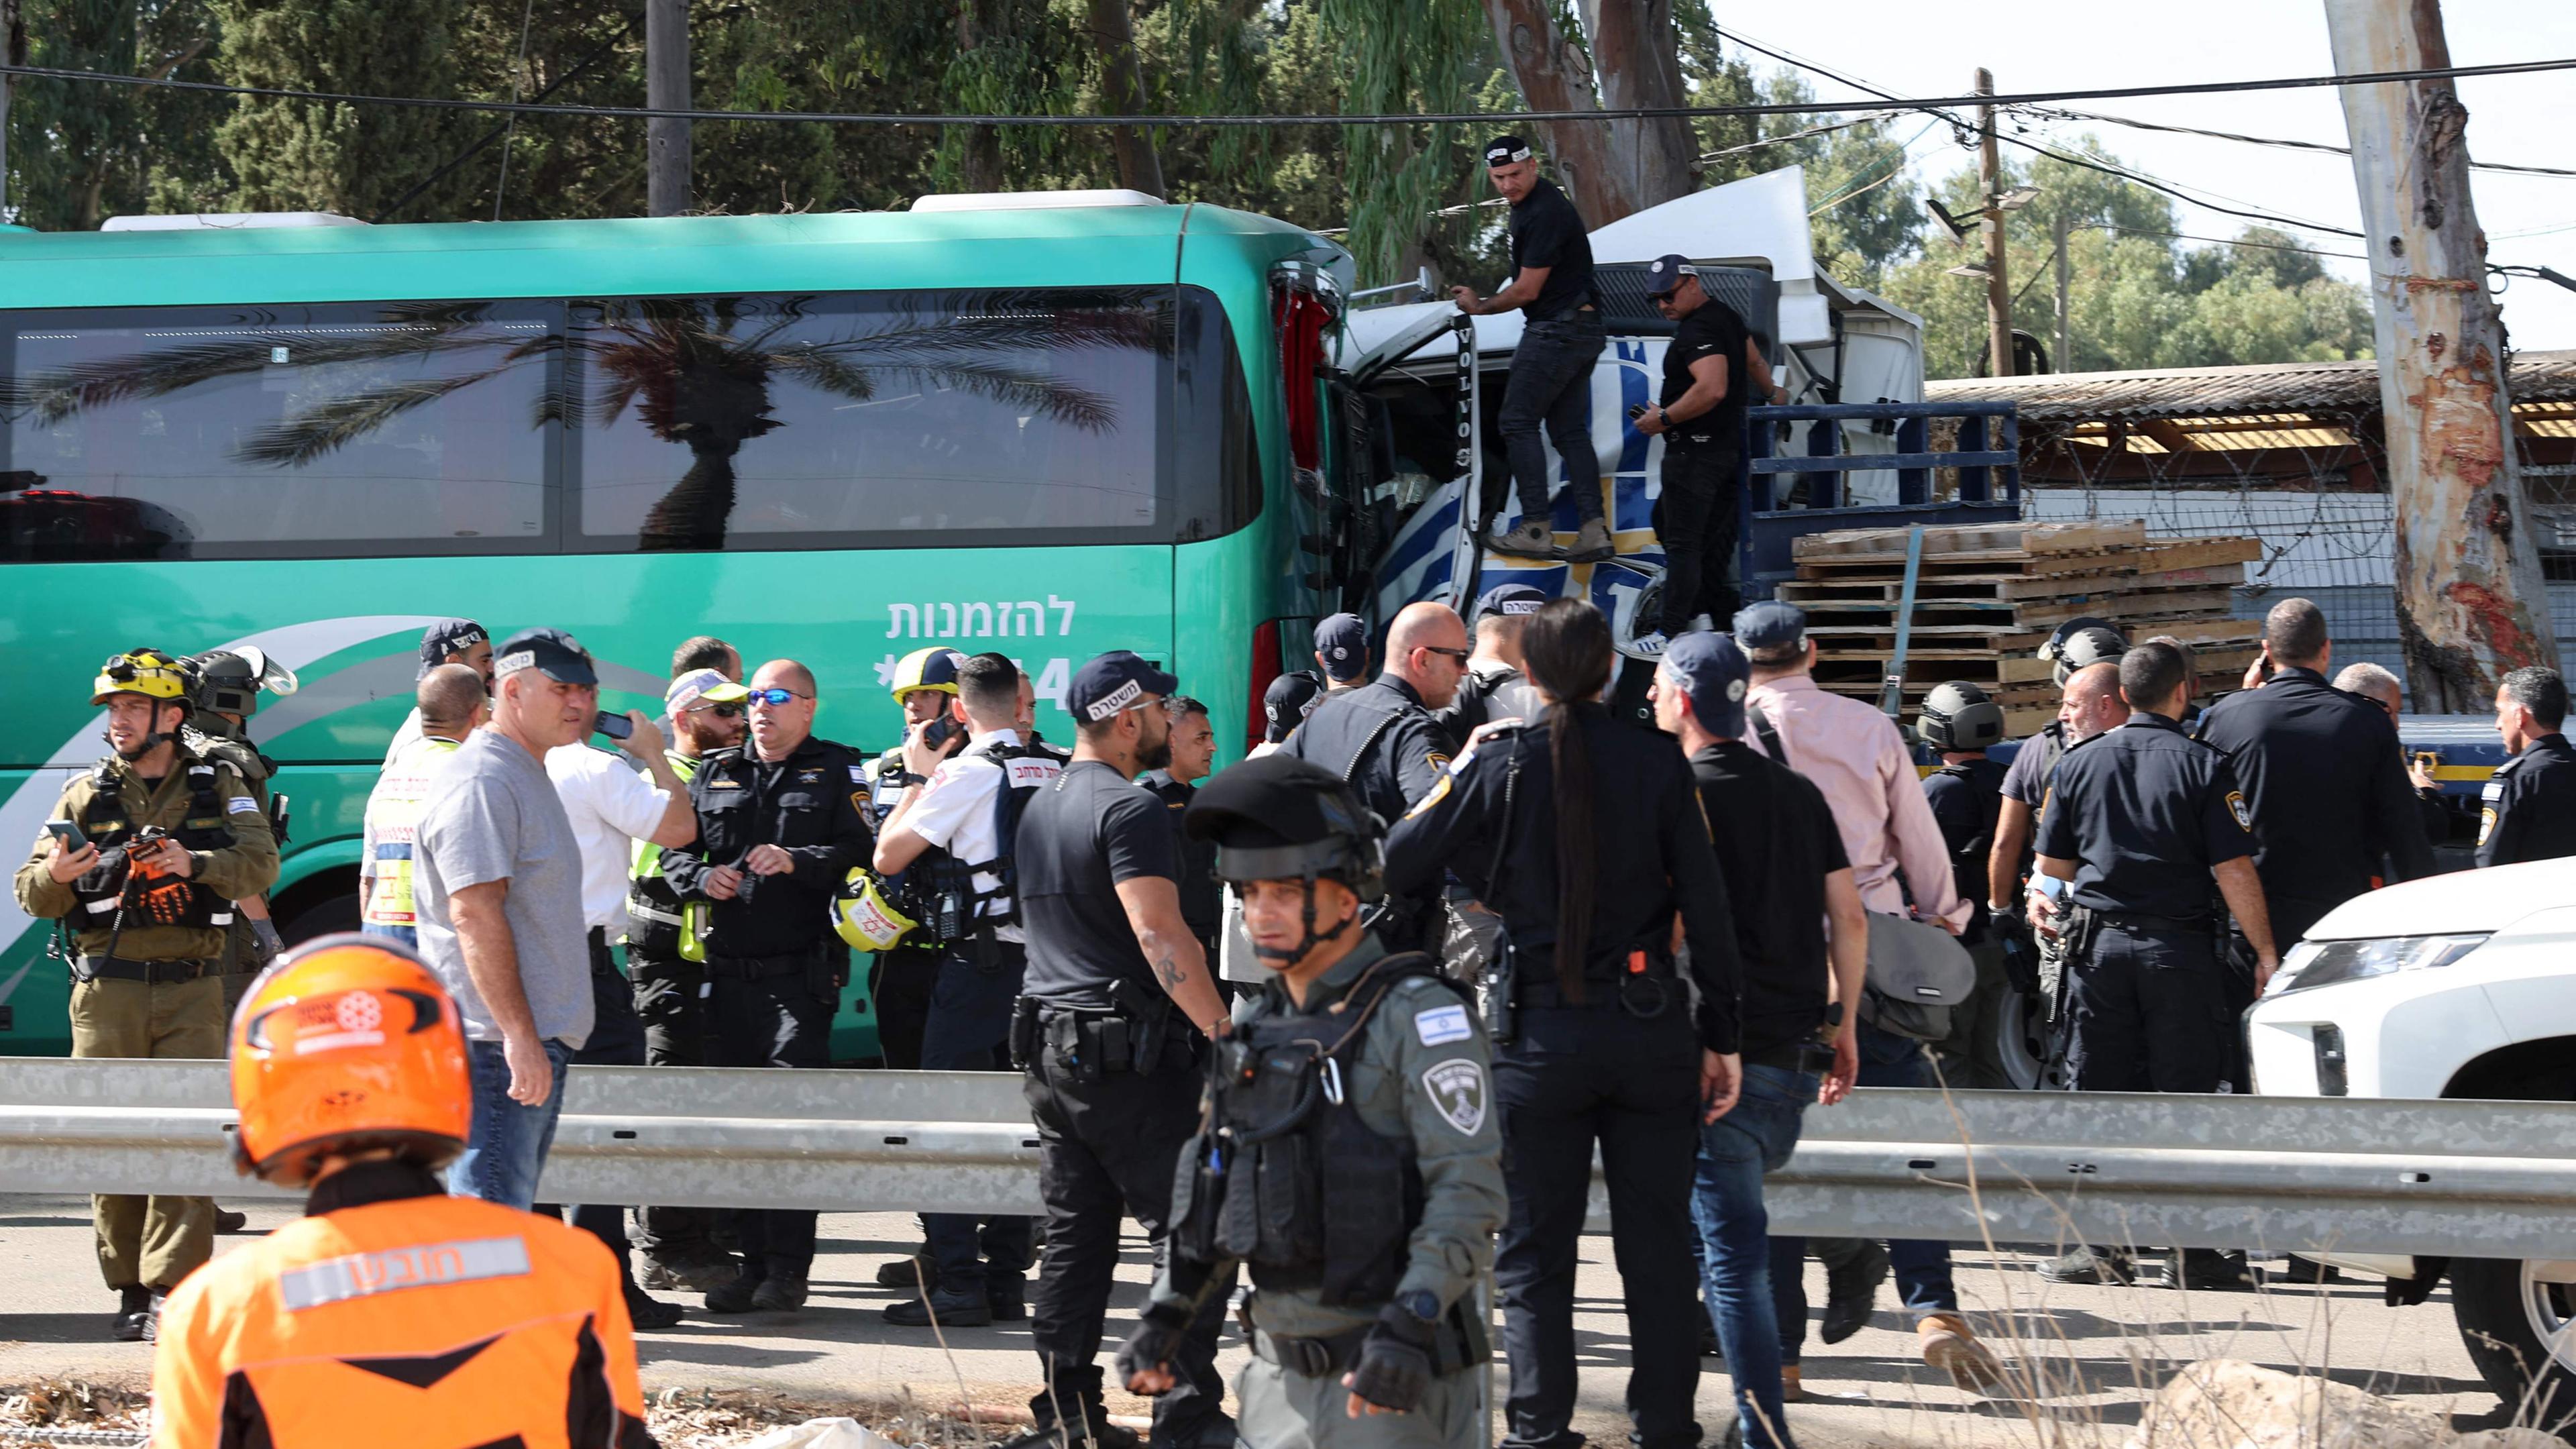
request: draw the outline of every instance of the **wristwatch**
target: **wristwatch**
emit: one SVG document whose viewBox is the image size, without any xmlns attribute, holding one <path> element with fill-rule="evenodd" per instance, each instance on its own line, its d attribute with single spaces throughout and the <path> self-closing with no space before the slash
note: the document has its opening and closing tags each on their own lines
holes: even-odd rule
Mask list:
<svg viewBox="0 0 2576 1449">
<path fill-rule="evenodd" d="M 1440 1305 L 1436 1294 L 1427 1289 L 1419 1289 L 1410 1294 L 1400 1296 L 1396 1301 L 1409 1315 L 1426 1324 L 1434 1323 L 1440 1316 Z"/>
</svg>

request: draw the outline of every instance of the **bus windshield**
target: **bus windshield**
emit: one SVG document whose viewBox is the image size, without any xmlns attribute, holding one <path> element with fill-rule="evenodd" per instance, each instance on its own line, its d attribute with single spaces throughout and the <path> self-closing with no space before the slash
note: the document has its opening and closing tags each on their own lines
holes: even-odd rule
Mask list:
<svg viewBox="0 0 2576 1449">
<path fill-rule="evenodd" d="M 1 313 L 0 560 L 29 561 L 788 549 L 1079 542 L 1170 542 L 1227 531 L 1258 509 L 1245 387 L 1221 308 L 1195 288 L 1129 287 L 34 311 Z"/>
</svg>

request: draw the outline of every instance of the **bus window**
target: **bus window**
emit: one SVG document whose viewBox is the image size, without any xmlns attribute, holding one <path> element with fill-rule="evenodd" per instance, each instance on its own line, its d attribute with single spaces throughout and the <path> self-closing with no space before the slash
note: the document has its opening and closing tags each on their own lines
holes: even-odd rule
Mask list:
<svg viewBox="0 0 2576 1449">
<path fill-rule="evenodd" d="M 1173 407 L 1180 336 L 1175 288 L 965 290 L 580 301 L 573 304 L 570 355 L 586 410 L 571 453 L 579 482 L 578 547 L 595 551 L 752 550 L 899 545 L 1173 541 L 1179 533 L 1175 453 L 1208 454 L 1204 445 L 1175 449 L 1176 429 L 1225 429 L 1223 410 L 1190 415 Z"/>
<path fill-rule="evenodd" d="M 544 551 L 554 547 L 547 486 L 561 307 L 554 303 L 474 302 L 0 312 L 0 561 L 331 557 Z"/>
</svg>

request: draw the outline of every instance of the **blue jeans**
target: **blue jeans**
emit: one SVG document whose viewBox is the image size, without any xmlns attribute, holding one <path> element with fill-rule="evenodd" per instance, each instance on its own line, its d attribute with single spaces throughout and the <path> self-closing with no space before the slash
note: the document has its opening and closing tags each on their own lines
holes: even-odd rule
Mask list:
<svg viewBox="0 0 2576 1449">
<path fill-rule="evenodd" d="M 1789 1444 L 1782 1401 L 1780 1334 L 1771 1283 L 1772 1253 L 1763 1198 L 1762 1176 L 1787 1162 L 1800 1138 L 1804 1106 L 1817 1098 L 1816 1074 L 1748 1064 L 1739 1102 L 1723 1118 L 1700 1129 L 1692 1208 L 1707 1303 L 1733 1382 L 1736 1406 L 1746 1449 L 1781 1449 Z"/>
<path fill-rule="evenodd" d="M 472 1109 L 467 1149 L 446 1171 L 450 1195 L 475 1197 L 527 1211 L 533 1206 L 544 1158 L 550 1148 L 560 1114 L 572 1051 L 561 1040 L 547 1040 L 543 1046 L 552 1069 L 552 1092 L 541 1106 L 524 1106 L 509 1098 L 510 1072 L 501 1042 L 467 1041 Z"/>
<path fill-rule="evenodd" d="M 1890 1240 L 1887 1247 L 1901 1303 L 1917 1321 L 1934 1314 L 1958 1312 L 1950 1248 L 1946 1241 Z M 1856 1084 L 1865 1087 L 1931 1088 L 1935 1083 L 1923 1042 L 1883 1031 L 1864 1019 L 1857 1027 L 1859 1066 Z M 1775 1239 L 1775 1274 L 1784 1273 L 1795 1290 L 1780 1293 L 1784 1360 L 1797 1363 L 1806 1331 L 1806 1302 L 1803 1286 L 1803 1263 L 1809 1245 L 1807 1239 Z M 1820 1261 L 1859 1248 L 1856 1240 L 1817 1240 L 1813 1246 Z"/>
<path fill-rule="evenodd" d="M 368 923 L 361 926 L 362 934 L 385 937 L 398 941 L 407 947 L 417 949 L 417 927 Z"/>
<path fill-rule="evenodd" d="M 1606 343 L 1606 329 L 1599 311 L 1580 311 L 1564 319 L 1527 323 L 1515 348 L 1498 423 L 1524 519 L 1551 526 L 1550 481 L 1541 433 L 1542 424 L 1565 466 L 1577 525 L 1603 517 L 1599 462 L 1590 433 L 1592 370 Z"/>
</svg>

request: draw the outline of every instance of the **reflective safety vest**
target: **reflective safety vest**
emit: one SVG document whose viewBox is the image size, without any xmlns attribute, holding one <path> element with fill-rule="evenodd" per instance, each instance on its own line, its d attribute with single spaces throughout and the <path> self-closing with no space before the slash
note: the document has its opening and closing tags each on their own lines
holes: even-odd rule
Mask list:
<svg viewBox="0 0 2576 1449">
<path fill-rule="evenodd" d="M 437 1196 L 374 1202 L 299 1219 L 191 1274 L 170 1296 L 162 1318 L 154 1376 L 155 1449 L 452 1449 L 509 1444 L 577 1449 L 649 1449 L 632 1334 L 615 1263 L 596 1238 L 558 1222 L 471 1198 Z"/>
<path fill-rule="evenodd" d="M 662 846 L 641 838 L 634 843 L 631 860 L 627 939 L 630 950 L 667 958 L 675 954 L 685 960 L 703 962 L 707 901 L 681 902 L 665 880 L 661 859 Z M 666 750 L 665 759 L 683 784 L 692 782 L 701 765 L 701 759 Z"/>
<path fill-rule="evenodd" d="M 413 851 L 417 826 L 426 808 L 432 783 L 461 742 L 437 737 L 423 737 L 406 744 L 387 765 L 368 801 L 365 818 L 372 849 L 372 880 L 362 905 L 362 921 L 371 925 L 416 927 L 413 885 Z"/>
</svg>

